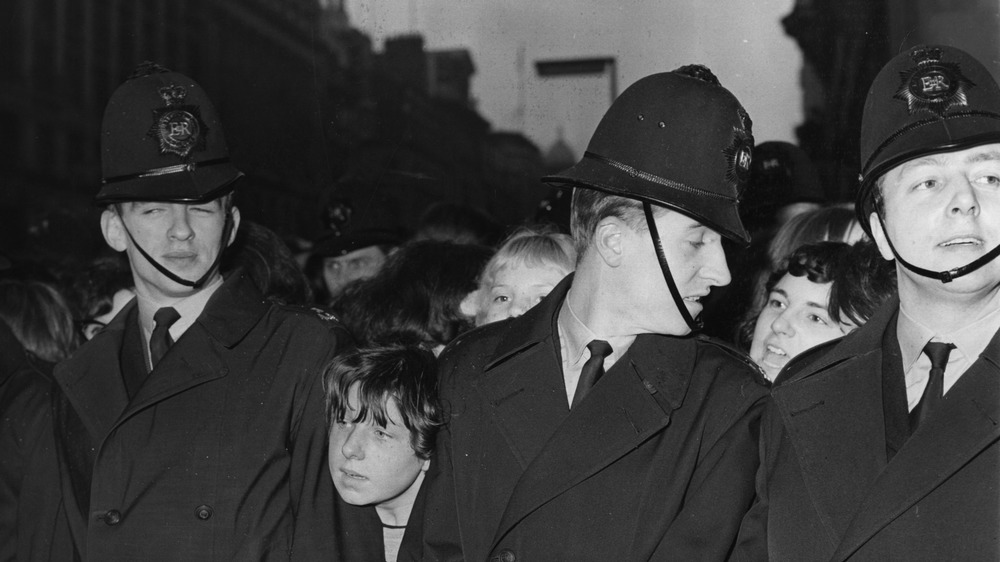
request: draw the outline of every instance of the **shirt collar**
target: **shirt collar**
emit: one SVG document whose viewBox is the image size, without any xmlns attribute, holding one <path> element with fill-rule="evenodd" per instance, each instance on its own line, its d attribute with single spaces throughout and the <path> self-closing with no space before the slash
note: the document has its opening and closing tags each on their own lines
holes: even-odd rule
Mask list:
<svg viewBox="0 0 1000 562">
<path fill-rule="evenodd" d="M 605 361 L 606 365 L 614 364 L 627 350 L 635 340 L 635 335 L 612 337 L 601 336 L 592 331 L 577 315 L 566 297 L 560 310 L 558 318 L 558 325 L 559 333 L 565 355 L 564 359 L 570 368 L 578 366 L 585 360 L 584 355 L 587 344 L 596 339 L 607 341 L 612 346 L 612 352 Z"/>
<path fill-rule="evenodd" d="M 946 343 L 952 343 L 966 357 L 973 361 L 983 352 L 995 333 L 1000 329 L 1000 307 L 973 323 L 948 333 L 938 333 L 913 318 L 901 302 L 897 326 L 897 331 L 904 372 L 908 372 L 915 362 L 919 359 L 925 344 L 932 339 Z"/>
<path fill-rule="evenodd" d="M 160 307 L 171 306 L 180 314 L 180 318 L 169 328 L 171 338 L 175 341 L 197 320 L 210 298 L 223 284 L 222 275 L 218 275 L 200 290 L 178 301 L 167 303 L 141 296 L 137 296 L 140 323 L 147 341 L 154 327 L 153 316 Z"/>
</svg>

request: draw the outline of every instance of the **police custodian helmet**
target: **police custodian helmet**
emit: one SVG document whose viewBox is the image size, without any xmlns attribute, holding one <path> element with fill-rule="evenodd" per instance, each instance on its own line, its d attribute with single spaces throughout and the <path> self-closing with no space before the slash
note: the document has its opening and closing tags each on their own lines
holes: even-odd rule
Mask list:
<svg viewBox="0 0 1000 562">
<path fill-rule="evenodd" d="M 201 203 L 213 200 L 231 191 L 241 174 L 231 163 L 219 116 L 202 88 L 193 79 L 146 61 L 139 67 L 128 80 L 118 87 L 107 104 L 103 120 L 101 143 L 103 185 L 96 197 L 97 204 L 106 204 L 127 201 L 159 201 L 185 203 Z"/>
<path fill-rule="evenodd" d="M 968 53 L 953 47 L 922 44 L 896 56 L 882 68 L 869 90 L 863 113 L 860 146 L 861 170 L 856 209 L 859 221 L 870 237 L 872 233 L 869 218 L 872 212 L 880 211 L 875 204 L 874 188 L 880 177 L 898 165 L 928 154 L 962 150 L 989 143 L 1000 143 L 1000 88 L 988 70 Z M 903 259 L 886 236 L 891 249 L 898 262 L 911 271 L 946 283 L 974 271 L 1000 255 L 1000 245 L 978 259 L 964 266 L 947 271 L 935 272 L 918 267 Z"/>
<path fill-rule="evenodd" d="M 736 98 L 702 65 L 689 65 L 670 72 L 654 74 L 636 81 L 617 98 L 601 120 L 581 161 L 563 172 L 542 179 L 556 186 L 590 188 L 667 207 L 685 214 L 743 244 L 749 243 L 749 237 L 739 217 L 737 201 L 749 177 L 753 142 L 750 118 Z"/>
<path fill-rule="evenodd" d="M 1000 89 L 989 71 L 971 55 L 957 48 L 945 46 L 918 46 L 898 55 L 882 68 L 869 90 L 863 113 L 860 145 L 861 181 L 856 208 L 860 223 L 870 236 L 869 216 L 875 209 L 872 188 L 881 176 L 899 164 L 928 154 L 961 150 L 984 144 L 1000 142 Z"/>
</svg>

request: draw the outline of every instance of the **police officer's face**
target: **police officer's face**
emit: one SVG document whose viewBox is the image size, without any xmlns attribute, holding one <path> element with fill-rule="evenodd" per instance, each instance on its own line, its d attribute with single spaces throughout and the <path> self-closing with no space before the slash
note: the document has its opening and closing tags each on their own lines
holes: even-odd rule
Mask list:
<svg viewBox="0 0 1000 562">
<path fill-rule="evenodd" d="M 685 306 L 692 317 L 697 317 L 703 309 L 702 299 L 710 293 L 712 287 L 727 285 L 731 279 L 719 233 L 683 214 L 661 209 L 655 219 L 665 257 Z M 630 285 L 628 293 L 632 310 L 627 313 L 635 318 L 635 334 L 645 332 L 678 335 L 689 334 L 690 329 L 675 304 L 661 270 L 649 232 L 644 229 L 628 229 L 627 244 L 630 256 L 628 261 Z"/>
<path fill-rule="evenodd" d="M 377 273 L 386 260 L 386 254 L 377 246 L 370 246 L 341 256 L 325 258 L 323 262 L 323 276 L 327 289 L 331 296 L 337 296 L 346 285 L 353 281 L 371 277 Z"/>
<path fill-rule="evenodd" d="M 219 253 L 234 239 L 239 222 L 239 211 L 232 208 L 233 228 L 227 241 L 222 240 L 226 214 L 221 198 L 204 204 L 191 204 L 156 202 L 128 202 L 119 206 L 121 214 L 109 209 L 102 216 L 102 229 L 106 239 L 113 249 L 127 253 L 136 283 L 136 293 L 153 299 L 180 298 L 191 294 L 197 290 L 178 283 L 161 273 L 139 253 L 136 244 L 160 264 L 177 276 L 192 281 L 200 279 L 214 264 Z M 129 238 L 126 227 L 134 239 Z"/>
<path fill-rule="evenodd" d="M 884 232 L 874 212 L 870 219 L 873 236 L 885 259 L 894 259 L 885 237 L 890 239 L 902 258 L 913 265 L 935 271 L 948 270 L 966 265 L 993 249 L 1000 241 L 1000 144 L 991 144 L 953 152 L 933 154 L 903 163 L 884 174 L 882 188 L 886 228 Z M 979 270 L 947 284 L 917 275 L 902 267 L 897 267 L 901 293 L 912 288 L 925 287 L 935 291 L 972 292 L 995 287 L 1000 280 L 1000 261 L 995 260 Z"/>
</svg>

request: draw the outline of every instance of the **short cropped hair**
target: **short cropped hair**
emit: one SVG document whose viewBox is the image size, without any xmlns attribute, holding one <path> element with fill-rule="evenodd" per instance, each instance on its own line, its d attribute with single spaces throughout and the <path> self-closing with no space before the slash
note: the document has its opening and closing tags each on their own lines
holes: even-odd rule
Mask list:
<svg viewBox="0 0 1000 562">
<path fill-rule="evenodd" d="M 639 232 L 649 229 L 644 218 L 643 203 L 639 200 L 613 195 L 599 190 L 578 187 L 573 190 L 571 206 L 571 229 L 578 261 L 582 258 L 586 250 L 591 243 L 598 224 L 605 218 L 613 216 L 623 221 L 631 228 Z M 659 216 L 665 211 L 664 207 L 653 205 L 654 216 Z"/>
<path fill-rule="evenodd" d="M 374 347 L 360 348 L 337 355 L 324 370 L 323 379 L 328 433 L 335 422 L 345 415 L 350 388 L 356 384 L 359 404 L 353 404 L 359 414 L 350 422 L 357 422 L 372 419 L 381 426 L 386 426 L 389 420 L 386 406 L 389 400 L 395 400 L 402 417 L 402 423 L 410 431 L 411 445 L 419 458 L 427 460 L 433 452 L 436 433 L 444 424 L 444 413 L 438 397 L 437 360 L 431 352 L 414 345 L 387 345 Z"/>
</svg>

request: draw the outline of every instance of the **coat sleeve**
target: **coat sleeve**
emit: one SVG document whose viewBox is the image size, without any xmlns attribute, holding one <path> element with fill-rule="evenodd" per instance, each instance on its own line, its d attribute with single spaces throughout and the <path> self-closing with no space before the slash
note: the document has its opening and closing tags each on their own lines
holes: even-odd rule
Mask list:
<svg viewBox="0 0 1000 562">
<path fill-rule="evenodd" d="M 299 344 L 293 347 L 289 360 L 300 362 L 295 368 L 304 370 L 298 378 L 295 401 L 296 418 L 289 439 L 291 458 L 289 481 L 291 503 L 295 519 L 291 560 L 321 560 L 334 561 L 347 560 L 337 538 L 342 534 L 337 517 L 339 511 L 335 499 L 335 491 L 328 469 L 327 453 L 328 449 L 322 377 L 325 366 L 343 347 L 344 338 L 333 325 L 305 325 L 295 334 Z"/>
<path fill-rule="evenodd" d="M 445 424 L 436 437 L 434 455 L 420 492 L 422 496 L 416 504 L 422 506 L 422 513 L 411 513 L 411 526 L 415 517 L 420 517 L 421 540 L 405 543 L 398 560 L 457 561 L 465 560 L 462 549 L 456 498 L 454 467 L 452 460 L 452 436 L 449 423 Z M 455 404 L 459 400 L 455 388 L 453 352 L 449 348 L 441 355 L 440 372 L 441 376 L 440 391 L 442 403 L 449 418 L 455 412 Z"/>
<path fill-rule="evenodd" d="M 769 461 L 767 441 L 770 416 L 774 414 L 770 405 L 765 411 L 762 420 L 762 429 L 758 447 L 760 461 L 755 480 L 755 498 L 753 504 L 742 520 L 735 547 L 729 558 L 729 562 L 766 562 L 769 558 L 767 544 L 768 498 L 768 487 Z"/>
<path fill-rule="evenodd" d="M 674 519 L 651 559 L 656 560 L 725 560 L 731 551 L 742 519 L 754 499 L 754 478 L 758 465 L 758 440 L 760 419 L 767 400 L 766 390 L 762 390 L 747 404 L 718 437 L 705 444 L 708 448 L 700 459 L 684 498 L 684 506 Z"/>
</svg>

